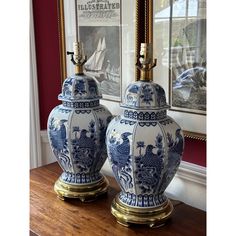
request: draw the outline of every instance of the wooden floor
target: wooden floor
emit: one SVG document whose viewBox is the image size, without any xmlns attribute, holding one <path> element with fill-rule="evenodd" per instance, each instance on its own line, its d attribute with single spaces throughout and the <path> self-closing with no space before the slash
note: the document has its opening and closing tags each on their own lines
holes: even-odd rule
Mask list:
<svg viewBox="0 0 236 236">
<path fill-rule="evenodd" d="M 30 235 L 52 236 L 79 235 L 105 236 L 142 235 L 146 235 L 150 236 L 154 235 L 169 236 L 199 236 L 206 235 L 206 213 L 198 209 L 189 206 L 179 201 L 172 201 L 175 209 L 170 221 L 166 225 L 159 228 L 150 228 L 146 226 L 133 225 L 129 228 L 127 228 L 118 224 L 113 216 L 110 212 L 110 207 L 112 200 L 120 190 L 113 177 L 108 177 L 110 184 L 108 194 L 102 196 L 94 202 L 87 203 L 83 203 L 76 199 L 69 199 L 65 201 L 62 201 L 58 199 L 53 189 L 53 186 L 55 182 L 60 175 L 62 171 L 57 162 L 49 165 L 31 170 L 30 175 Z"/>
</svg>

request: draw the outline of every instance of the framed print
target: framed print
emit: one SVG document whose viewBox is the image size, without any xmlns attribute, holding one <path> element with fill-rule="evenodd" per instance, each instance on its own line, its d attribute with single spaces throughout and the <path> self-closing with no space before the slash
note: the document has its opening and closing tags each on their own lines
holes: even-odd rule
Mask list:
<svg viewBox="0 0 236 236">
<path fill-rule="evenodd" d="M 116 102 L 120 102 L 122 97 L 123 88 L 127 85 L 123 77 L 129 75 L 132 81 L 132 73 L 134 65 L 129 67 L 130 71 L 129 72 L 127 66 L 130 66 L 130 61 L 134 62 L 134 38 L 134 19 L 134 15 L 130 9 L 134 9 L 132 6 L 134 1 L 127 2 L 120 0 L 106 0 L 102 1 L 98 0 L 77 0 L 77 7 L 74 0 L 59 0 L 60 24 L 61 52 L 62 80 L 63 80 L 68 76 L 74 74 L 73 65 L 70 61 L 70 58 L 66 54 L 67 51 L 72 51 L 73 43 L 75 40 L 75 10 L 77 12 L 79 39 L 83 44 L 85 53 L 87 56 L 87 61 L 84 66 L 84 73 L 94 78 L 95 79 L 102 94 L 104 100 Z"/>
<path fill-rule="evenodd" d="M 154 55 L 158 60 L 158 65 L 154 72 L 156 82 L 163 86 L 166 92 L 168 102 L 171 107 L 169 113 L 181 126 L 185 131 L 186 136 L 206 140 L 206 91 L 207 87 L 206 46 L 206 0 L 177 0 L 179 1 L 154 0 Z"/>
</svg>

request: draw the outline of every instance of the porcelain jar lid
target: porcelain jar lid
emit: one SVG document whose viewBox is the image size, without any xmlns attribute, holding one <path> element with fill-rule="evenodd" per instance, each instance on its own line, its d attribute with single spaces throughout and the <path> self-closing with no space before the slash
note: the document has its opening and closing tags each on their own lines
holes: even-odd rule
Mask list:
<svg viewBox="0 0 236 236">
<path fill-rule="evenodd" d="M 63 93 L 59 94 L 58 99 L 64 101 L 68 101 L 89 100 L 98 100 L 102 97 L 98 88 L 96 81 L 92 78 L 84 74 L 80 74 L 82 75 L 74 75 L 67 78 L 64 82 L 62 88 L 62 92 Z"/>
<path fill-rule="evenodd" d="M 138 81 L 130 84 L 127 88 L 125 92 L 123 103 L 121 105 L 122 108 L 138 109 L 145 110 L 151 110 L 168 109 L 169 107 L 166 102 L 166 97 L 164 89 L 159 85 L 151 81 Z"/>
</svg>

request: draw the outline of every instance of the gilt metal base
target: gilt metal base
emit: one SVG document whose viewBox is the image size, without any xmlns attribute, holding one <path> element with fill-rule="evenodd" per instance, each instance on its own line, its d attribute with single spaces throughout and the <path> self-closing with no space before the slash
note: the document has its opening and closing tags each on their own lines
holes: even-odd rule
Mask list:
<svg viewBox="0 0 236 236">
<path fill-rule="evenodd" d="M 57 194 L 59 199 L 64 200 L 66 199 L 64 198 L 77 198 L 81 200 L 83 202 L 87 202 L 95 200 L 98 196 L 103 194 L 107 192 L 109 183 L 106 177 L 104 175 L 103 178 L 99 181 L 94 183 L 88 184 L 69 184 L 63 181 L 59 178 L 56 182 L 54 186 L 54 190 Z"/>
<path fill-rule="evenodd" d="M 158 207 L 152 208 L 145 208 L 131 207 L 122 203 L 119 199 L 117 194 L 117 196 L 113 201 L 111 207 L 111 213 L 115 216 L 118 223 L 129 228 L 130 224 L 142 224 L 147 225 L 150 227 L 159 227 L 165 224 L 165 223 L 169 217 L 170 217 L 173 210 L 173 206 L 170 200 L 169 199 L 164 203 Z"/>
</svg>

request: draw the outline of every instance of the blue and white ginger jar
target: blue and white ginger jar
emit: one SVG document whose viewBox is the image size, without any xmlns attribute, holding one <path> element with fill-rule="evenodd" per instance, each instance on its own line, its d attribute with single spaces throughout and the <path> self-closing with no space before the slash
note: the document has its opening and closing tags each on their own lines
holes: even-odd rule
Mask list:
<svg viewBox="0 0 236 236">
<path fill-rule="evenodd" d="M 166 102 L 165 90 L 158 84 L 148 81 L 138 81 L 129 85 L 125 93 L 124 102 L 121 106 L 122 110 L 122 114 L 114 118 L 109 125 L 107 131 L 106 139 L 108 158 L 115 177 L 122 191 L 119 193 L 118 198 L 121 203 L 129 207 L 142 208 L 155 208 L 165 203 L 168 200 L 164 193 L 165 190 L 173 178 L 181 161 L 184 144 L 184 140 L 183 133 L 180 127 L 172 118 L 167 115 L 167 110 L 169 107 Z"/>
<path fill-rule="evenodd" d="M 101 105 L 99 101 L 101 96 L 96 83 L 94 79 L 83 74 L 71 76 L 65 80 L 62 87 L 62 92 L 57 98 L 62 101 L 62 104 L 55 107 L 51 112 L 48 119 L 48 134 L 51 147 L 54 154 L 63 171 L 62 175 L 60 177 L 60 181 L 67 184 L 78 185 L 97 183 L 102 177 L 100 171 L 107 157 L 105 142 L 105 137 L 107 126 L 111 119 L 112 115 L 105 106 Z"/>
</svg>

